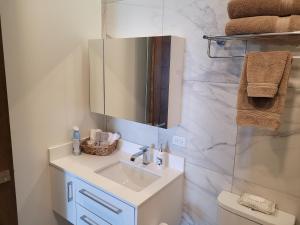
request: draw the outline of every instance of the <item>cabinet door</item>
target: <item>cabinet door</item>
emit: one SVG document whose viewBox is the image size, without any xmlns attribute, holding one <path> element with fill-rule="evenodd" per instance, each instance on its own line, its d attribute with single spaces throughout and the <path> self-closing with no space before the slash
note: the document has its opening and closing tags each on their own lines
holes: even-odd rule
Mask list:
<svg viewBox="0 0 300 225">
<path fill-rule="evenodd" d="M 74 224 L 75 224 L 76 220 L 75 195 L 74 197 L 75 189 L 75 179 L 70 175 L 66 173 L 51 166 L 50 168 L 51 172 L 51 176 L 52 196 L 52 207 L 54 211 L 70 222 Z"/>
</svg>

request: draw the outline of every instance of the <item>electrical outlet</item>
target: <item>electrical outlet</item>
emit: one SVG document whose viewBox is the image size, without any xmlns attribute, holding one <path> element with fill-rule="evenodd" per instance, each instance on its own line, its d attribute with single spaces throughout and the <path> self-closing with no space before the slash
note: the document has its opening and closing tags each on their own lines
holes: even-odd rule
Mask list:
<svg viewBox="0 0 300 225">
<path fill-rule="evenodd" d="M 173 144 L 178 146 L 181 147 L 186 147 L 186 138 L 184 137 L 177 136 L 173 136 L 172 141 Z"/>
</svg>

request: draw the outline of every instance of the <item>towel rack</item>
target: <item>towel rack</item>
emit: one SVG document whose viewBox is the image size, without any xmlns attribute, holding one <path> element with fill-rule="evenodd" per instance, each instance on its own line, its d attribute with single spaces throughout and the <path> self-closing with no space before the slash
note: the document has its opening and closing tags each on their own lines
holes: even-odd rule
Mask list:
<svg viewBox="0 0 300 225">
<path fill-rule="evenodd" d="M 202 37 L 208 41 L 208 45 L 207 54 L 209 58 L 225 59 L 228 58 L 244 58 L 248 51 L 248 41 L 268 41 L 277 39 L 278 40 L 285 38 L 283 39 L 294 39 L 300 42 L 300 31 L 295 31 L 297 32 L 290 32 L 274 33 L 252 34 L 243 35 L 221 36 L 213 36 L 205 35 Z M 231 40 L 236 40 L 243 41 L 244 43 L 244 53 L 243 55 L 223 56 L 218 56 L 212 55 L 211 50 L 211 48 L 212 42 L 216 42 L 218 46 L 223 47 L 224 47 L 227 41 L 233 41 Z M 293 56 L 294 59 L 300 59 L 300 56 Z"/>
</svg>

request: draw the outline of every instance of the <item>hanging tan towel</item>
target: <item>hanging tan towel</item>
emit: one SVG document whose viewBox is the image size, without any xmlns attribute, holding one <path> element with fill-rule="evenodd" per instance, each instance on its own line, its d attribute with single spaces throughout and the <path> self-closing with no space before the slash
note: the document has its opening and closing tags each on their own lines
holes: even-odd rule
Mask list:
<svg viewBox="0 0 300 225">
<path fill-rule="evenodd" d="M 286 65 L 280 82 L 278 90 L 276 94 L 273 98 L 259 97 L 249 97 L 247 90 L 248 85 L 247 76 L 247 66 L 249 62 L 249 55 L 246 56 L 243 70 L 241 76 L 240 85 L 238 94 L 237 111 L 237 124 L 241 126 L 254 126 L 258 127 L 267 128 L 274 130 L 278 129 L 280 126 L 280 117 L 285 105 L 285 101 L 287 92 L 288 82 L 290 74 L 292 61 L 292 55 L 289 53 L 287 53 Z M 279 52 L 274 52 L 265 54 L 273 54 L 274 57 L 277 57 L 277 53 L 279 59 L 283 55 Z"/>
<path fill-rule="evenodd" d="M 290 52 L 279 51 L 281 52 L 257 52 L 249 53 L 247 59 L 247 66 L 246 70 L 247 76 L 247 93 L 248 97 L 262 97 L 273 98 L 277 94 L 280 83 L 283 75 L 285 71 L 287 62 L 290 55 Z"/>
<path fill-rule="evenodd" d="M 249 17 L 246 18 L 234 19 L 228 22 L 225 29 L 225 33 L 228 35 L 249 34 L 270 33 L 281 32 L 285 32 L 300 31 L 300 16 L 295 15 L 288 17 L 267 16 Z"/>
<path fill-rule="evenodd" d="M 230 18 L 233 19 L 246 17 L 261 16 L 281 16 L 300 15 L 300 0 L 231 0 L 228 5 L 228 13 Z"/>
</svg>

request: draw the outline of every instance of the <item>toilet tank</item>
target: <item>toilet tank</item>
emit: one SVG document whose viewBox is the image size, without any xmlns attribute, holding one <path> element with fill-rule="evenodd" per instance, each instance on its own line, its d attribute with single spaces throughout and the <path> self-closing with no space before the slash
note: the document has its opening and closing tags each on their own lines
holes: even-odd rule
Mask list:
<svg viewBox="0 0 300 225">
<path fill-rule="evenodd" d="M 239 196 L 228 192 L 223 191 L 218 198 L 219 209 L 218 210 L 218 225 L 295 225 L 295 216 L 278 210 L 276 211 L 275 215 L 267 215 L 260 212 L 254 211 L 246 207 L 239 204 L 238 202 Z"/>
</svg>

